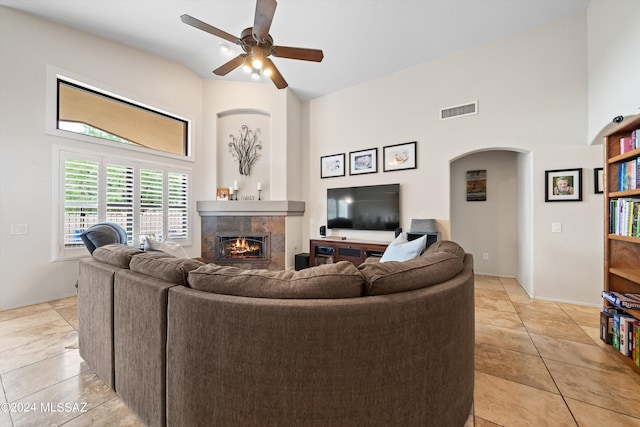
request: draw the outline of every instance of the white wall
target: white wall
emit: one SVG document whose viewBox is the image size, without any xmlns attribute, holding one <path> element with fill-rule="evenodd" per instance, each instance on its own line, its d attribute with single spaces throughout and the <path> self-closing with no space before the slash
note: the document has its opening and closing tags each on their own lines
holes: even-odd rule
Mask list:
<svg viewBox="0 0 640 427">
<path fill-rule="evenodd" d="M 525 287 L 536 297 L 597 304 L 602 283 L 601 265 L 602 255 L 601 233 L 602 207 L 598 197 L 587 195 L 581 203 L 544 203 L 544 171 L 549 169 L 585 167 L 585 175 L 601 164 L 601 157 L 587 144 L 587 67 L 586 16 L 582 15 L 490 44 L 475 48 L 311 101 L 309 108 L 309 207 L 307 216 L 309 235 L 316 238 L 318 227 L 326 222 L 326 187 L 400 182 L 402 189 L 402 227 L 409 227 L 411 218 L 437 218 L 445 239 L 449 234 L 451 188 L 449 162 L 466 154 L 486 150 L 504 149 L 531 153 L 526 161 L 520 161 L 527 169 L 516 173 L 532 185 L 531 193 L 523 191 L 519 201 L 532 213 L 519 215 L 519 219 L 529 221 L 518 225 L 518 236 L 509 236 L 510 241 L 517 241 L 522 254 L 532 256 L 513 268 Z M 418 140 L 418 166 L 416 170 L 327 179 L 319 179 L 319 156 L 400 143 Z M 479 114 L 461 119 L 438 121 L 438 109 L 479 100 Z M 348 237 L 390 241 L 391 233 L 343 232 Z M 552 217 L 566 224 L 562 234 L 552 236 L 548 232 Z M 562 264 L 552 262 L 558 248 L 572 247 Z"/>
<path fill-rule="evenodd" d="M 534 202 L 538 200 L 534 195 L 534 188 L 532 168 L 532 159 L 533 155 L 529 152 L 519 154 L 517 160 L 517 171 L 518 175 L 517 180 L 518 231 L 518 248 L 519 260 L 516 278 L 530 296 L 535 295 L 533 290 L 535 265 L 536 260 L 533 253 L 535 231 L 533 225 L 534 224 L 533 209 Z"/>
<path fill-rule="evenodd" d="M 469 253 L 474 255 L 475 273 L 482 274 L 515 277 L 519 261 L 518 246 L 518 202 L 517 161 L 518 153 L 509 151 L 485 151 L 465 156 L 451 163 L 450 177 L 451 195 L 451 239 L 461 245 Z M 487 201 L 466 201 L 466 173 L 471 170 L 487 170 Z M 483 254 L 487 254 L 488 259 L 484 259 Z"/>
<path fill-rule="evenodd" d="M 105 89 L 191 120 L 195 163 L 179 161 L 157 156 L 159 162 L 193 168 L 195 177 L 200 164 L 200 140 L 202 80 L 180 64 L 29 16 L 0 6 L 0 288 L 0 308 L 4 309 L 74 295 L 77 276 L 77 261 L 52 262 L 51 242 L 56 230 L 52 218 L 56 205 L 52 196 L 57 180 L 53 175 L 54 163 L 52 156 L 54 144 L 84 149 L 93 144 L 47 134 L 45 129 L 48 89 L 48 70 L 52 67 L 67 71 Z M 28 235 L 10 235 L 10 224 L 28 224 Z M 129 151 L 106 147 L 105 152 L 134 159 L 138 156 Z M 194 236 L 200 236 L 200 222 L 196 212 L 191 212 Z M 199 238 L 195 237 L 195 246 L 186 249 L 193 256 L 200 254 Z"/>
<path fill-rule="evenodd" d="M 601 167 L 603 156 L 601 145 L 583 147 L 564 145 L 538 147 L 533 153 L 533 192 L 534 196 L 533 211 L 533 257 L 534 261 L 533 288 L 533 296 L 538 298 L 572 302 L 580 302 L 598 306 L 602 304 L 600 295 L 603 285 L 603 223 L 603 194 L 594 194 L 593 171 L 595 167 Z M 582 202 L 556 202 L 544 203 L 544 170 L 552 170 L 583 167 L 582 178 Z M 551 233 L 551 227 L 553 222 L 562 223 L 562 233 Z"/>
<path fill-rule="evenodd" d="M 228 186 L 234 180 L 238 180 L 241 194 L 253 194 L 257 196 L 257 182 L 261 181 L 267 189 L 271 200 L 285 200 L 287 187 L 286 155 L 287 151 L 287 90 L 280 91 L 266 84 L 229 82 L 217 80 L 211 80 L 203 82 L 203 142 L 202 155 L 209 167 L 202 170 L 202 174 L 198 179 L 198 186 L 195 200 L 211 200 L 215 198 L 216 188 Z M 259 160 L 270 164 L 267 176 L 261 175 L 252 176 L 250 180 L 243 177 L 238 173 L 231 173 L 222 177 L 218 177 L 217 165 L 231 161 L 229 157 L 219 159 L 218 151 L 228 154 L 224 149 L 218 150 L 217 144 L 227 144 L 228 137 L 218 142 L 218 114 L 236 110 L 261 111 L 267 113 L 270 121 L 268 140 L 270 145 L 269 155 Z M 252 184 L 256 180 L 256 187 Z"/>
<path fill-rule="evenodd" d="M 588 61 L 589 83 L 589 140 L 596 143 L 602 143 L 601 136 L 611 124 L 614 117 L 619 115 L 626 116 L 640 114 L 640 79 L 637 74 L 640 69 L 640 11 L 640 2 L 628 0 L 592 0 L 588 9 Z"/>
</svg>

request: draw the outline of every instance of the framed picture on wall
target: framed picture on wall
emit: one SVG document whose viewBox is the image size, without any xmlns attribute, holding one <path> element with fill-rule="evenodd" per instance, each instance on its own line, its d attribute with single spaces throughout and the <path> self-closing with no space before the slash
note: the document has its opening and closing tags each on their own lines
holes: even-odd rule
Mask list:
<svg viewBox="0 0 640 427">
<path fill-rule="evenodd" d="M 566 201 L 582 201 L 582 168 L 570 169 L 551 170 L 545 171 L 545 202 Z"/>
<path fill-rule="evenodd" d="M 349 153 L 350 163 L 350 175 L 373 173 L 377 173 L 377 148 L 370 149 L 352 152 Z"/>
<path fill-rule="evenodd" d="M 392 145 L 383 147 L 384 167 L 384 172 L 400 170 L 413 169 L 417 169 L 416 150 L 416 141 L 407 143 Z"/>
<path fill-rule="evenodd" d="M 604 173 L 603 168 L 595 168 L 594 171 L 594 191 L 596 194 L 601 193 L 603 193 L 604 189 Z"/>
<path fill-rule="evenodd" d="M 325 178 L 345 176 L 345 153 L 340 154 L 336 154 L 327 156 L 321 156 L 321 178 Z"/>
<path fill-rule="evenodd" d="M 466 189 L 467 201 L 487 201 L 487 170 L 474 170 L 472 171 L 466 171 Z"/>
</svg>

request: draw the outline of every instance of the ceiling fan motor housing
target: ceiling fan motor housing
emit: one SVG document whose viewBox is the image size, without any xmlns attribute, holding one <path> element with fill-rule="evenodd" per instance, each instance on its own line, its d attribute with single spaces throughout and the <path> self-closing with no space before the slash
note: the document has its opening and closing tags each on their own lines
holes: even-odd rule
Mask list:
<svg viewBox="0 0 640 427">
<path fill-rule="evenodd" d="M 252 52 L 252 48 L 257 46 L 263 50 L 265 54 L 265 56 L 269 56 L 271 53 L 271 49 L 273 46 L 273 40 L 271 35 L 267 35 L 267 37 L 264 41 L 259 43 L 253 36 L 253 28 L 249 27 L 242 31 L 240 40 L 239 44 L 245 52 L 251 54 Z"/>
</svg>

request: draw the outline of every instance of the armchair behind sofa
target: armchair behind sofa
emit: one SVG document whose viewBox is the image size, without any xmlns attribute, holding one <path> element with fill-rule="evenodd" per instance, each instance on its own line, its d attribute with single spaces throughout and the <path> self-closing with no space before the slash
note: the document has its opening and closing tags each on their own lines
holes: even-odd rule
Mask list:
<svg viewBox="0 0 640 427">
<path fill-rule="evenodd" d="M 127 233 L 120 225 L 109 222 L 103 222 L 91 226 L 83 232 L 81 233 L 80 237 L 91 254 L 97 248 L 109 244 L 126 244 L 128 240 Z"/>
</svg>

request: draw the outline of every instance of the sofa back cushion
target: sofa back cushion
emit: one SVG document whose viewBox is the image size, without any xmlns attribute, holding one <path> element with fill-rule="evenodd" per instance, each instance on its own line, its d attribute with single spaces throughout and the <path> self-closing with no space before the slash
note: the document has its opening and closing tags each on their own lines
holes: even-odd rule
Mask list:
<svg viewBox="0 0 640 427">
<path fill-rule="evenodd" d="M 130 266 L 131 270 L 137 272 L 162 280 L 176 284 L 186 286 L 189 272 L 205 265 L 203 262 L 193 259 L 187 258 L 177 258 L 162 252 L 146 252 L 136 255 L 131 259 Z"/>
<path fill-rule="evenodd" d="M 463 260 L 456 255 L 445 251 L 439 252 L 426 253 L 409 261 L 399 262 L 366 262 L 360 265 L 359 269 L 365 279 L 365 295 L 383 295 L 420 289 L 447 281 L 461 272 L 463 268 Z"/>
<path fill-rule="evenodd" d="M 92 255 L 95 260 L 118 267 L 128 269 L 132 258 L 136 255 L 144 253 L 139 249 L 121 244 L 110 244 L 98 248 L 93 251 Z"/>
<path fill-rule="evenodd" d="M 262 298 L 297 299 L 319 299 L 350 298 L 362 296 L 364 280 L 357 268 L 351 263 L 347 261 L 342 261 L 334 264 L 328 264 L 296 271 L 291 270 L 275 271 L 260 269 L 249 270 L 231 266 L 221 266 L 213 264 L 207 264 L 189 273 L 188 282 L 192 288 L 208 292 L 227 295 Z"/>
</svg>

